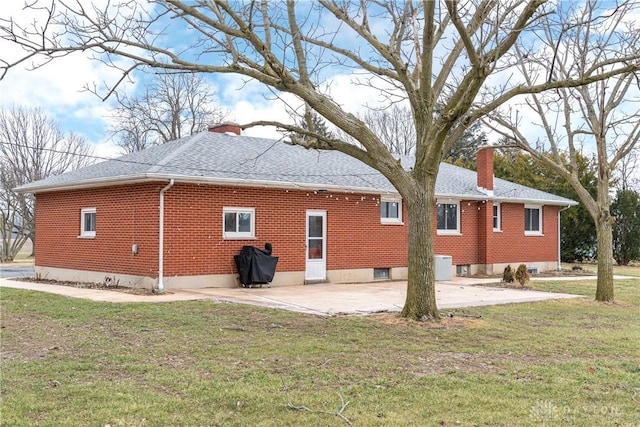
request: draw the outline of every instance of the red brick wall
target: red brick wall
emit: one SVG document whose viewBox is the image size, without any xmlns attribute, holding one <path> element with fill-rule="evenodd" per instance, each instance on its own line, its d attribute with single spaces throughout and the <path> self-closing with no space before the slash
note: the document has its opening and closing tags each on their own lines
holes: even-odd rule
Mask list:
<svg viewBox="0 0 640 427">
<path fill-rule="evenodd" d="M 380 224 L 379 196 L 276 189 L 236 188 L 189 184 L 177 184 L 165 193 L 165 276 L 224 274 L 236 272 L 233 257 L 245 245 L 263 247 L 265 242 L 272 243 L 275 255 L 280 257 L 278 271 L 303 271 L 305 267 L 306 209 L 327 210 L 327 266 L 328 270 L 383 267 L 401 267 L 407 265 L 407 213 L 403 212 L 404 226 Z M 36 199 L 36 266 L 53 267 L 157 277 L 157 253 L 159 191 L 166 183 L 145 184 L 63 192 L 40 193 Z M 491 235 L 493 263 L 549 261 L 557 258 L 557 207 L 545 206 L 543 212 L 543 236 L 525 236 L 523 204 L 501 204 L 502 214 L 502 232 Z M 482 201 L 461 201 L 461 236 L 435 236 L 435 254 L 452 255 L 454 264 L 479 264 L 479 221 L 483 221 L 480 210 L 486 207 Z M 222 233 L 222 210 L 224 206 L 255 208 L 256 240 L 224 240 Z M 87 207 L 96 207 L 96 238 L 80 239 L 80 210 Z M 134 242 L 140 247 L 137 255 L 132 255 L 131 246 Z"/>
<path fill-rule="evenodd" d="M 477 264 L 484 264 L 483 256 L 488 255 L 492 263 L 527 262 L 539 262 L 556 260 L 558 240 L 557 227 L 558 206 L 543 206 L 543 236 L 524 236 L 524 204 L 501 203 L 501 232 L 492 232 L 492 210 L 487 210 L 487 216 L 482 215 L 484 209 L 492 209 L 492 203 L 486 203 L 482 201 L 460 201 L 461 216 L 461 235 L 437 235 L 434 227 L 436 254 L 452 256 L 452 265 Z M 491 232 L 489 249 L 482 253 L 482 237 L 479 233 L 483 226 Z"/>
<path fill-rule="evenodd" d="M 544 206 L 542 216 L 542 236 L 524 236 L 524 204 L 510 204 L 502 203 L 501 207 L 502 223 L 502 231 L 494 234 L 494 247 L 493 251 L 495 262 L 503 263 L 516 262 L 537 262 L 557 260 L 558 254 L 558 239 L 557 220 L 558 206 Z"/>
<path fill-rule="evenodd" d="M 379 196 L 337 193 L 319 193 L 279 189 L 262 189 L 217 187 L 202 185 L 177 184 L 165 194 L 165 272 L 167 276 L 180 275 L 226 274 L 235 271 L 233 256 L 238 253 L 243 245 L 263 247 L 267 241 L 273 245 L 274 255 L 279 257 L 278 271 L 305 271 L 306 211 L 310 209 L 327 211 L 327 268 L 331 270 L 340 269 L 406 266 L 407 260 L 407 246 L 406 227 L 395 225 L 381 225 L 380 218 Z M 255 208 L 255 240 L 224 240 L 222 234 L 222 207 L 238 207 Z"/>
<path fill-rule="evenodd" d="M 462 264 L 474 264 L 478 262 L 479 253 L 478 248 L 478 236 L 479 204 L 483 202 L 471 201 L 460 201 L 460 235 L 437 235 L 437 229 L 436 214 L 434 209 L 434 218 L 435 252 L 439 255 L 451 255 L 453 265 Z"/>
<path fill-rule="evenodd" d="M 36 197 L 36 265 L 41 266 L 148 276 L 153 277 L 157 276 L 158 194 L 161 184 L 143 184 L 145 185 L 124 186 L 63 192 L 39 193 Z M 80 209 L 96 207 L 96 237 L 92 239 L 80 238 Z M 138 255 L 133 255 L 131 248 L 134 243 L 139 245 Z"/>
</svg>

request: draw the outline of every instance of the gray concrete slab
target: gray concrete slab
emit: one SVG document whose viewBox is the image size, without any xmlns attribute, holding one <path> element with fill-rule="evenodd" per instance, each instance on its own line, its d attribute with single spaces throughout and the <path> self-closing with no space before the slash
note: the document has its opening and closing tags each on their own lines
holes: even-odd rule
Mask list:
<svg viewBox="0 0 640 427">
<path fill-rule="evenodd" d="M 356 284 L 322 284 L 249 289 L 241 288 L 216 288 L 172 290 L 158 295 L 139 295 L 107 290 L 76 288 L 67 286 L 36 283 L 5 279 L 0 278 L 0 287 L 8 287 L 54 293 L 70 297 L 109 302 L 161 302 L 203 300 L 247 304 L 326 316 L 345 314 L 364 314 L 387 311 L 392 312 L 401 311 L 406 295 L 406 282 L 380 282 Z M 526 302 L 580 297 L 576 295 L 527 290 L 499 288 L 476 285 L 495 283 L 496 279 L 484 279 L 456 278 L 455 280 L 436 283 L 436 295 L 438 307 L 443 309 Z"/>
<path fill-rule="evenodd" d="M 9 264 L 0 265 L 0 277 L 4 278 L 27 277 L 34 277 L 34 266 L 13 266 Z"/>
</svg>

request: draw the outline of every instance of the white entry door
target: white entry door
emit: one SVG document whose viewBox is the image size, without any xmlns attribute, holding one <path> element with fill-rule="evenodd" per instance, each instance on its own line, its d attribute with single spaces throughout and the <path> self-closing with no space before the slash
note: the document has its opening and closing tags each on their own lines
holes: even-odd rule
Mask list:
<svg viewBox="0 0 640 427">
<path fill-rule="evenodd" d="M 326 280 L 326 211 L 309 210 L 306 214 L 306 222 L 307 226 L 306 235 L 306 263 L 305 280 Z"/>
</svg>

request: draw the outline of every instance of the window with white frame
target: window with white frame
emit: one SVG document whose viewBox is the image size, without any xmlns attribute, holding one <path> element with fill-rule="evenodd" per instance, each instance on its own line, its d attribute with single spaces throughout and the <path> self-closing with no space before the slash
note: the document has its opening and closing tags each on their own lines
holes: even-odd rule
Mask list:
<svg viewBox="0 0 640 427">
<path fill-rule="evenodd" d="M 81 211 L 80 224 L 80 237 L 87 237 L 92 238 L 96 236 L 96 208 L 82 208 Z"/>
<path fill-rule="evenodd" d="M 437 205 L 437 234 L 460 234 L 460 219 L 459 210 L 460 212 L 459 202 L 451 202 L 445 203 L 439 202 Z"/>
<path fill-rule="evenodd" d="M 541 206 L 533 205 L 525 205 L 524 213 L 525 217 L 525 225 L 524 227 L 525 235 L 538 235 L 542 234 L 542 210 Z"/>
<path fill-rule="evenodd" d="M 251 239 L 255 237 L 255 208 L 249 208 L 225 207 L 223 210 L 223 237 L 226 239 Z"/>
<path fill-rule="evenodd" d="M 501 207 L 499 203 L 494 203 L 493 208 L 493 230 L 496 231 L 500 231 L 501 229 Z"/>
<path fill-rule="evenodd" d="M 382 197 L 380 201 L 380 211 L 381 223 L 395 223 L 397 224 L 402 223 L 402 205 L 400 199 L 392 198 L 388 198 Z"/>
</svg>

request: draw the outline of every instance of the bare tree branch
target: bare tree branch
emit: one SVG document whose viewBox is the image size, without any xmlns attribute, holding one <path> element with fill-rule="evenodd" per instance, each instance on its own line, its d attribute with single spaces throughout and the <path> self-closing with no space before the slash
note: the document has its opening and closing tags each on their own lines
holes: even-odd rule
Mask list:
<svg viewBox="0 0 640 427">
<path fill-rule="evenodd" d="M 153 80 L 141 95 L 130 97 L 126 95 L 118 97 L 118 104 L 113 114 L 114 123 L 109 131 L 116 139 L 116 143 L 127 153 L 141 150 L 151 146 L 180 138 L 206 129 L 208 125 L 224 121 L 228 113 L 218 106 L 214 99 L 215 95 L 200 76 L 192 73 L 165 73 L 155 75 Z"/>
<path fill-rule="evenodd" d="M 34 197 L 29 194 L 17 194 L 12 189 L 21 185 L 81 167 L 89 163 L 91 150 L 84 139 L 73 133 L 64 134 L 57 123 L 50 118 L 41 110 L 34 110 L 18 107 L 0 109 L 0 194 L 2 246 L 0 254 L 0 261 L 11 261 L 28 238 L 35 244 L 36 233 L 35 226 Z"/>
</svg>

